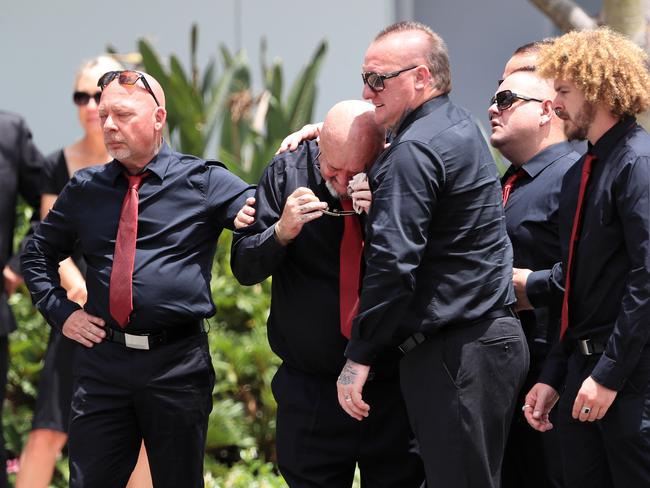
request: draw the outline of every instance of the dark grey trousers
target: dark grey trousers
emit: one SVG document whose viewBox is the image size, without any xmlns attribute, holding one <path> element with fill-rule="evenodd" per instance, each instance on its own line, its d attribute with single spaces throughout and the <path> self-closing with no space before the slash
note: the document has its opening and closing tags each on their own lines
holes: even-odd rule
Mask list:
<svg viewBox="0 0 650 488">
<path fill-rule="evenodd" d="M 524 334 L 519 321 L 511 316 L 474 323 L 450 326 L 442 330 L 407 354 L 400 363 L 401 385 L 410 421 L 421 452 L 428 486 L 432 488 L 499 488 L 501 463 L 517 395 L 525 379 L 529 362 L 529 355 Z"/>
</svg>

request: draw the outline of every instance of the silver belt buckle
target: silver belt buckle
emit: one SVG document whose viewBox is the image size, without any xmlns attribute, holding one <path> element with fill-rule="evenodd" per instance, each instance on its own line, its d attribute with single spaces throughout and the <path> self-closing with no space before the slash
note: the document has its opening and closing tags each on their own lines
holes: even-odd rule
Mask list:
<svg viewBox="0 0 650 488">
<path fill-rule="evenodd" d="M 149 341 L 149 337 L 145 335 L 136 335 L 124 333 L 125 346 L 129 348 L 144 350 L 150 350 Z"/>
<path fill-rule="evenodd" d="M 582 354 L 586 356 L 594 355 L 593 354 L 593 353 L 589 346 L 590 340 L 588 339 L 586 340 L 579 340 L 578 343 L 578 348 L 581 353 Z"/>
</svg>

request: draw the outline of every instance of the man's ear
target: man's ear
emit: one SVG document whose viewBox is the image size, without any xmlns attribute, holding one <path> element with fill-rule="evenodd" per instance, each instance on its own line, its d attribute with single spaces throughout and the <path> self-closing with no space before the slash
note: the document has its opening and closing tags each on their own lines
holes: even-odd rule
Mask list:
<svg viewBox="0 0 650 488">
<path fill-rule="evenodd" d="M 556 116 L 553 107 L 553 103 L 550 99 L 545 99 L 541 104 L 541 112 L 539 125 L 542 126 L 547 124 L 551 122 L 552 117 Z"/>
<path fill-rule="evenodd" d="M 425 65 L 420 65 L 414 70 L 416 71 L 415 80 L 415 87 L 419 89 L 425 88 L 428 86 L 432 86 L 436 83 L 433 75 Z"/>
<path fill-rule="evenodd" d="M 154 113 L 155 123 L 154 121 L 154 126 L 155 130 L 160 131 L 162 131 L 166 121 L 166 109 L 162 107 L 157 107 Z"/>
</svg>

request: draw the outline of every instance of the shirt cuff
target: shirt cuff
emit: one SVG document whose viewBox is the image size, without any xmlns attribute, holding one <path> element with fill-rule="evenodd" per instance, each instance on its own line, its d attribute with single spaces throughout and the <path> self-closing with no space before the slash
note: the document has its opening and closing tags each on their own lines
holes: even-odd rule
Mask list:
<svg viewBox="0 0 650 488">
<path fill-rule="evenodd" d="M 543 383 L 552 386 L 557 392 L 561 392 L 566 381 L 567 363 L 568 358 L 564 343 L 560 342 L 555 344 L 544 362 L 542 370 L 536 382 Z"/>
<path fill-rule="evenodd" d="M 549 299 L 549 288 L 550 270 L 543 270 L 541 271 L 535 271 L 529 274 L 526 283 L 526 293 L 531 304 L 536 308 L 547 306 Z"/>
<path fill-rule="evenodd" d="M 357 363 L 368 366 L 372 365 L 383 348 L 369 342 L 359 339 L 351 339 L 348 343 L 345 352 L 345 357 Z"/>
<path fill-rule="evenodd" d="M 625 381 L 626 377 L 622 366 L 605 354 L 603 354 L 591 373 L 592 378 L 599 384 L 609 389 L 617 391 L 621 390 Z"/>
<path fill-rule="evenodd" d="M 54 306 L 48 307 L 48 311 L 42 314 L 47 318 L 48 323 L 53 327 L 61 331 L 65 322 L 71 314 L 78 310 L 82 309 L 78 304 L 67 299 L 61 299 L 58 297 L 54 297 L 53 300 L 55 304 Z"/>
</svg>

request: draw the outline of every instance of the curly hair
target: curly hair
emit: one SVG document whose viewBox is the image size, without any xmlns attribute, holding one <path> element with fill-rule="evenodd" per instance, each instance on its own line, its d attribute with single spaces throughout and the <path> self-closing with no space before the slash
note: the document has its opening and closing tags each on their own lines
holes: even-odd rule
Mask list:
<svg viewBox="0 0 650 488">
<path fill-rule="evenodd" d="M 550 45 L 542 45 L 539 56 L 538 71 L 542 77 L 572 81 L 582 92 L 587 102 L 605 105 L 614 116 L 633 115 L 646 110 L 650 105 L 650 77 L 647 66 L 647 55 L 642 49 L 622 34 L 616 33 L 607 28 L 600 28 L 595 30 L 577 31 L 570 32 L 556 39 Z"/>
</svg>

